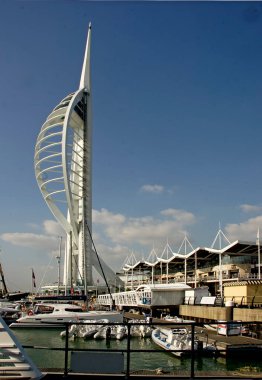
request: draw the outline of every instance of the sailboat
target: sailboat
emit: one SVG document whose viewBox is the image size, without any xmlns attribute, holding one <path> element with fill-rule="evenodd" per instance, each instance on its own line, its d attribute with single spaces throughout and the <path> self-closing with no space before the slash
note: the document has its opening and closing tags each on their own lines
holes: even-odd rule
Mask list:
<svg viewBox="0 0 262 380">
<path fill-rule="evenodd" d="M 16 292 L 10 293 L 7 288 L 3 270 L 1 262 L 0 264 L 0 275 L 2 284 L 2 288 L 0 301 L 3 302 L 10 302 L 20 300 L 27 297 L 29 294 L 29 292 Z"/>
</svg>

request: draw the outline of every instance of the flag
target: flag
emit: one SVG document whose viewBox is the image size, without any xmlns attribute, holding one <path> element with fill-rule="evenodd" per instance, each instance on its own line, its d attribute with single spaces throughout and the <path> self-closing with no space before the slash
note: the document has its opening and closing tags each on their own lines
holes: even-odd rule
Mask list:
<svg viewBox="0 0 262 380">
<path fill-rule="evenodd" d="M 35 276 L 33 268 L 32 270 L 32 284 L 34 288 L 36 287 Z"/>
</svg>

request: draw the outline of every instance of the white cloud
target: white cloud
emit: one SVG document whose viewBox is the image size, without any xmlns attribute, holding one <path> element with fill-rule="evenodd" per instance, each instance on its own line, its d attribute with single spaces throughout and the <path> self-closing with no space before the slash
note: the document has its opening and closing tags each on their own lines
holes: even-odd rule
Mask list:
<svg viewBox="0 0 262 380">
<path fill-rule="evenodd" d="M 262 211 L 262 206 L 256 205 L 242 204 L 241 206 L 240 204 L 240 209 L 244 212 L 248 213 L 253 212 L 258 212 Z"/>
<path fill-rule="evenodd" d="M 195 216 L 191 213 L 181 210 L 170 209 L 162 211 L 161 214 L 166 218 L 154 218 L 149 216 L 138 218 L 127 218 L 120 214 L 114 214 L 102 208 L 101 212 L 96 211 L 96 218 L 94 218 L 94 223 L 103 224 L 104 228 L 102 232 L 105 236 L 108 239 L 114 244 L 139 245 L 151 247 L 154 241 L 160 240 L 163 241 L 167 238 L 171 238 L 172 241 L 177 243 L 181 241 L 181 235 L 184 235 L 185 228 L 195 222 Z"/>
<path fill-rule="evenodd" d="M 103 208 L 102 207 L 101 211 L 95 210 L 92 211 L 92 218 L 94 223 L 103 225 L 120 224 L 124 223 L 126 219 L 125 216 L 124 216 L 120 214 L 114 214 L 111 212 Z"/>
<path fill-rule="evenodd" d="M 162 215 L 171 217 L 182 223 L 189 224 L 194 223 L 195 221 L 195 216 L 191 213 L 184 210 L 170 208 L 162 211 L 161 212 Z"/>
<path fill-rule="evenodd" d="M 256 216 L 258 217 L 248 219 L 247 221 L 237 224 L 230 224 L 226 225 L 225 229 L 226 235 L 231 242 L 235 241 L 236 240 L 245 240 L 253 242 L 257 241 L 256 240 L 257 233 L 258 227 L 262 232 L 262 216 Z"/>
<path fill-rule="evenodd" d="M 93 237 L 98 253 L 110 267 L 119 271 L 130 251 L 135 250 L 137 257 L 147 257 L 153 245 L 162 250 L 167 238 L 170 244 L 174 246 L 180 245 L 187 227 L 193 224 L 196 220 L 195 216 L 191 213 L 184 210 L 170 209 L 163 210 L 157 218 L 150 216 L 145 216 L 134 218 L 127 217 L 119 213 L 114 213 L 104 208 L 100 210 L 93 210 Z M 20 246 L 22 251 L 23 247 L 34 249 L 36 256 L 41 255 L 41 260 L 43 251 L 48 252 L 49 260 L 55 257 L 58 252 L 59 245 L 59 241 L 58 237 L 64 233 L 57 222 L 52 220 L 45 220 L 42 225 L 42 233 L 16 232 L 11 232 L 3 233 L 0 237 L 3 241 L 7 242 L 15 246 Z"/>
<path fill-rule="evenodd" d="M 28 224 L 27 225 L 36 230 L 38 229 L 44 232 L 39 234 L 35 233 L 23 232 L 13 232 L 3 233 L 0 237 L 2 240 L 16 246 L 32 248 L 46 251 L 57 250 L 59 244 L 58 237 L 60 236 L 64 236 L 64 232 L 58 222 L 51 220 L 45 220 L 43 223 L 42 228 L 39 226 Z"/>
<path fill-rule="evenodd" d="M 4 248 L 3 253 L 9 253 L 4 255 L 4 263 L 7 273 L 6 277 L 9 290 L 31 290 L 30 275 L 28 275 L 29 268 L 33 267 L 37 281 L 37 287 L 41 285 L 57 281 L 57 264 L 56 257 L 59 252 L 59 245 L 60 241 L 59 236 L 63 236 L 64 234 L 59 224 L 55 221 L 49 220 L 45 220 L 42 225 L 39 225 L 27 223 L 26 227 L 34 232 L 8 232 L 0 234 L 0 238 L 4 244 L 4 242 L 13 246 Z M 62 240 L 62 256 L 64 251 L 64 245 L 65 239 Z"/>
<path fill-rule="evenodd" d="M 140 190 L 143 192 L 146 192 L 158 194 L 163 192 L 164 191 L 164 187 L 161 185 L 153 184 L 155 185 L 146 184 L 148 185 L 143 185 Z"/>
<path fill-rule="evenodd" d="M 41 229 L 41 228 L 38 224 L 32 223 L 27 223 L 26 226 L 28 226 L 31 230 L 35 230 L 40 231 Z"/>
<path fill-rule="evenodd" d="M 55 247 L 55 243 L 57 246 L 57 238 L 50 236 L 40 234 L 28 233 L 19 233 L 15 232 L 13 233 L 3 233 L 0 237 L 3 241 L 10 243 L 17 246 L 35 248 L 48 250 L 56 248 Z"/>
<path fill-rule="evenodd" d="M 107 232 L 113 241 L 118 242 L 129 243 L 129 244 L 133 242 L 148 246 L 152 245 L 155 240 L 164 239 L 168 236 L 173 235 L 177 228 L 177 222 L 168 220 L 169 221 L 152 220 L 151 222 L 142 219 L 138 220 L 131 220 L 124 226 L 122 226 L 121 230 L 116 231 L 114 228 L 107 229 Z"/>
<path fill-rule="evenodd" d="M 43 223 L 44 232 L 49 235 L 56 236 L 63 236 L 65 233 L 63 229 L 58 222 L 57 222 L 53 220 L 45 220 Z"/>
<path fill-rule="evenodd" d="M 130 251 L 129 248 L 123 245 L 118 244 L 111 246 L 107 244 L 99 242 L 97 242 L 96 247 L 99 257 L 100 255 L 103 259 L 113 270 L 118 271 L 124 264 L 124 262 Z"/>
</svg>

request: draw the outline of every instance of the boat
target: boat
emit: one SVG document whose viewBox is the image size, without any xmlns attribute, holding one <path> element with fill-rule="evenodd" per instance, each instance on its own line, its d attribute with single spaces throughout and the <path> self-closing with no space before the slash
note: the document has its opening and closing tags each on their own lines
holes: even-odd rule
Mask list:
<svg viewBox="0 0 262 380">
<path fill-rule="evenodd" d="M 204 328 L 205 328 L 210 331 L 217 332 L 217 324 L 204 324 Z"/>
<path fill-rule="evenodd" d="M 2 284 L 2 288 L 0 292 L 1 298 L 0 297 L 0 302 L 9 302 L 21 300 L 22 298 L 26 298 L 29 294 L 29 292 L 23 292 L 19 291 L 19 292 L 10 293 L 7 288 L 4 275 L 2 264 L 0 262 L 0 280 Z"/>
<path fill-rule="evenodd" d="M 200 341 L 195 337 L 194 340 L 194 345 L 192 348 L 192 337 L 191 333 L 184 328 L 177 328 L 173 329 L 163 328 L 157 328 L 152 331 L 151 337 L 154 343 L 167 351 L 180 358 L 191 356 L 192 350 L 194 350 L 196 354 L 206 356 L 213 356 L 217 351 L 216 347 Z"/>
<path fill-rule="evenodd" d="M 35 365 L 26 352 L 13 333 L 9 328 L 1 316 L 0 319 L 0 379 L 33 379 L 37 380 L 42 378 L 44 376 L 39 369 Z"/>
<path fill-rule="evenodd" d="M 68 332 L 68 337 L 71 338 L 75 337 L 87 339 L 94 337 L 95 334 L 102 328 L 104 324 L 108 324 L 110 320 L 106 319 L 103 319 L 99 320 L 88 320 L 84 321 L 84 324 L 72 324 L 69 329 Z M 65 330 L 60 333 L 60 337 L 65 338 L 66 336 L 66 330 Z"/>
<path fill-rule="evenodd" d="M 181 328 L 177 329 L 157 328 L 152 331 L 152 335 L 151 335 L 153 342 L 159 346 L 167 351 L 169 351 L 174 355 L 178 357 L 182 357 L 188 355 L 191 350 L 191 338 L 189 342 L 188 338 L 189 336 L 186 329 Z"/>
<path fill-rule="evenodd" d="M 22 316 L 21 305 L 7 302 L 0 302 L 0 316 L 3 318 L 7 325 L 9 325 L 14 322 L 19 318 Z"/>
<path fill-rule="evenodd" d="M 206 329 L 217 333 L 217 334 L 229 336 L 236 335 L 251 335 L 250 329 L 249 329 L 248 325 L 242 324 L 242 321 L 230 321 L 230 323 L 226 321 L 217 321 L 220 323 L 214 324 L 203 324 Z"/>
<path fill-rule="evenodd" d="M 127 336 L 127 330 L 125 326 L 118 325 L 120 326 L 115 326 L 115 337 L 117 340 L 121 340 Z"/>
<path fill-rule="evenodd" d="M 102 319 L 100 320 L 95 321 L 89 320 L 91 321 L 85 321 L 85 324 L 83 325 L 78 326 L 77 335 L 77 337 L 88 339 L 92 338 L 99 329 L 102 326 L 97 324 L 98 323 L 107 323 L 109 322 L 108 319 Z"/>
<path fill-rule="evenodd" d="M 79 326 L 76 336 L 85 339 L 89 339 L 93 337 L 94 335 L 98 330 L 98 327 L 99 326 L 90 324 L 90 325 Z M 76 326 L 75 324 L 74 326 Z"/>
<path fill-rule="evenodd" d="M 121 340 L 127 336 L 127 331 L 125 326 L 119 325 L 107 325 L 109 326 L 104 326 L 100 327 L 93 337 L 95 339 L 112 339 Z"/>
<path fill-rule="evenodd" d="M 129 321 L 130 327 L 130 336 L 133 337 L 141 337 L 143 338 L 150 337 L 152 332 L 152 328 L 145 320 L 137 319 L 133 319 Z"/>
<path fill-rule="evenodd" d="M 166 315 L 163 319 L 168 322 L 177 323 L 175 324 L 184 323 L 190 324 L 190 323 L 194 324 L 196 322 L 193 320 L 188 320 L 181 318 L 177 316 Z"/>
<path fill-rule="evenodd" d="M 105 318 L 109 320 L 109 322 L 123 322 L 123 314 L 119 312 L 115 311 L 90 311 L 84 312 L 80 306 L 75 305 L 71 304 L 55 303 L 56 304 L 48 303 L 37 303 L 27 314 L 16 320 L 16 322 L 10 324 L 10 328 L 41 327 L 58 327 L 64 324 L 64 323 L 71 322 L 75 323 L 90 320 L 99 320 Z"/>
<path fill-rule="evenodd" d="M 82 338 L 87 339 L 93 338 L 97 340 L 100 339 L 112 339 L 121 340 L 127 337 L 128 333 L 128 329 L 127 326 L 120 324 L 114 325 L 107 319 L 103 319 L 99 320 L 87 320 L 81 323 L 72 324 L 68 330 L 68 337 L 72 339 L 78 338 Z M 138 337 L 145 338 L 151 336 L 152 328 L 147 324 L 143 321 L 134 320 L 134 326 L 129 320 L 130 328 L 130 337 Z M 61 338 L 66 338 L 66 329 L 60 333 Z"/>
<path fill-rule="evenodd" d="M 144 338 L 152 336 L 151 335 L 152 331 L 152 327 L 148 325 L 145 324 L 141 324 L 139 327 L 140 337 Z"/>
</svg>

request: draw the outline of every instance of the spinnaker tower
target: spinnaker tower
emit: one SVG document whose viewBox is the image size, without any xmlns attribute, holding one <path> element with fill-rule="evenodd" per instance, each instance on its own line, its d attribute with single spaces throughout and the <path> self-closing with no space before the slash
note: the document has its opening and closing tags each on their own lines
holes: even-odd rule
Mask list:
<svg viewBox="0 0 262 380">
<path fill-rule="evenodd" d="M 79 88 L 76 92 L 70 93 L 53 109 L 42 126 L 36 142 L 34 162 L 36 179 L 43 197 L 51 211 L 66 233 L 64 268 L 64 284 L 70 287 L 85 285 L 89 286 L 93 284 L 92 268 L 95 267 L 99 274 L 107 276 L 107 283 L 116 284 L 120 281 L 111 269 L 106 265 L 104 261 L 95 254 L 92 244 L 92 120 L 90 60 L 91 38 L 91 24 L 89 24 L 86 47 Z"/>
</svg>

